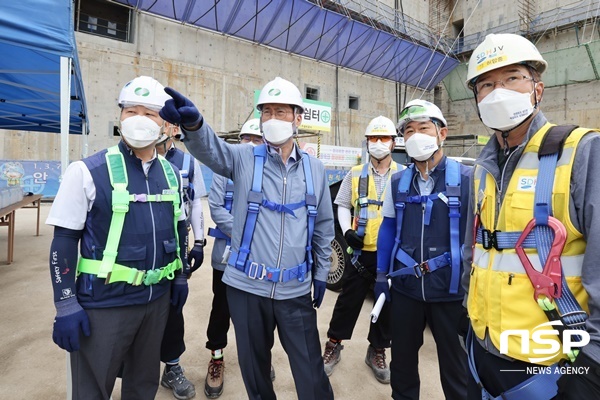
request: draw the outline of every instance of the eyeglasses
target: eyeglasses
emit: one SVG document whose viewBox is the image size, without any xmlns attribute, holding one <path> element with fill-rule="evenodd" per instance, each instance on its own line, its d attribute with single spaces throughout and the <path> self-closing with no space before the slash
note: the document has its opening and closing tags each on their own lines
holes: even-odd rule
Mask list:
<svg viewBox="0 0 600 400">
<path fill-rule="evenodd" d="M 245 143 L 249 143 L 251 142 L 258 145 L 263 144 L 264 142 L 262 137 L 254 135 L 241 135 L 240 138 L 240 142 Z"/>
<path fill-rule="evenodd" d="M 513 73 L 500 80 L 493 81 L 491 80 L 487 80 L 477 81 L 475 84 L 475 88 L 477 95 L 484 97 L 493 91 L 496 86 L 496 83 L 499 83 L 501 87 L 508 89 L 515 89 L 519 88 L 524 81 L 533 81 L 533 78 L 524 75 L 520 73 Z"/>
<path fill-rule="evenodd" d="M 280 109 L 273 110 L 269 109 L 264 109 L 261 113 L 266 119 L 270 119 L 274 116 L 277 120 L 278 119 L 282 120 L 286 118 L 288 114 L 293 113 L 293 110 L 285 109 L 282 108 Z"/>
<path fill-rule="evenodd" d="M 372 143 L 376 143 L 379 141 L 381 141 L 383 143 L 387 143 L 394 139 L 391 137 L 393 136 L 368 136 L 367 139 L 368 142 Z"/>
</svg>

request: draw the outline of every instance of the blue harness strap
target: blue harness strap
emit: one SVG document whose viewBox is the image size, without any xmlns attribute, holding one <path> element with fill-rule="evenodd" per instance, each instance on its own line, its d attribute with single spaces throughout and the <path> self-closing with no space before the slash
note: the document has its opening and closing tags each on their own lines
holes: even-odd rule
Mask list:
<svg viewBox="0 0 600 400">
<path fill-rule="evenodd" d="M 302 162 L 305 178 L 306 189 L 305 200 L 297 203 L 285 204 L 280 204 L 264 199 L 262 188 L 262 177 L 267 155 L 267 148 L 265 144 L 254 147 L 254 167 L 252 185 L 248 198 L 248 206 L 245 224 L 240 245 L 239 252 L 232 252 L 228 260 L 228 264 L 245 273 L 249 278 L 277 282 L 284 282 L 294 279 L 303 282 L 307 273 L 312 270 L 312 242 L 317 214 L 317 201 L 314 190 L 313 178 L 308 154 L 302 153 Z M 304 262 L 291 268 L 270 267 L 248 259 L 253 235 L 261 206 L 273 211 L 287 213 L 295 217 L 294 210 L 306 206 L 307 210 L 307 231 L 306 258 Z"/>
<path fill-rule="evenodd" d="M 512 400 L 535 399 L 543 400 L 552 398 L 557 395 L 558 387 L 558 379 L 562 376 L 558 362 L 547 368 L 550 368 L 551 373 L 540 374 L 534 375 L 512 388 L 502 393 L 498 396 L 492 396 L 484 387 L 479 376 L 474 359 L 473 349 L 474 341 L 472 329 L 469 328 L 466 344 L 468 349 L 468 363 L 469 369 L 475 381 L 481 390 L 481 400 Z"/>
<path fill-rule="evenodd" d="M 233 201 L 234 187 L 233 181 L 229 178 L 226 185 L 224 200 L 224 208 L 230 213 L 231 213 Z M 217 225 L 215 228 L 208 228 L 208 235 L 215 238 L 222 239 L 226 240 L 226 244 L 230 245 L 231 241 L 230 237 L 224 233 L 222 231 Z"/>
<path fill-rule="evenodd" d="M 192 159 L 189 153 L 184 153 L 181 174 L 184 193 L 185 193 L 189 201 L 193 201 L 195 196 L 194 188 L 192 180 L 193 178 L 193 166 Z"/>
<path fill-rule="evenodd" d="M 451 266 L 451 278 L 449 290 L 449 294 L 457 294 L 459 289 L 461 260 L 460 243 L 460 197 L 461 193 L 460 164 L 453 160 L 447 158 L 445 175 L 446 191 L 442 193 L 436 193 L 426 196 L 408 196 L 414 170 L 414 164 L 408 167 L 402 176 L 398 185 L 394 206 L 396 210 L 396 232 L 395 243 L 392 253 L 388 277 L 392 278 L 397 276 L 408 275 L 414 275 L 419 279 L 426 273 L 430 273 L 442 267 Z M 415 260 L 401 248 L 401 236 L 404 212 L 406 203 L 420 203 L 425 205 L 425 214 L 424 221 L 425 225 L 429 225 L 434 200 L 440 200 L 447 197 L 446 203 L 449 209 L 450 251 L 420 263 Z M 394 265 L 396 260 L 407 266 L 394 272 Z"/>
</svg>

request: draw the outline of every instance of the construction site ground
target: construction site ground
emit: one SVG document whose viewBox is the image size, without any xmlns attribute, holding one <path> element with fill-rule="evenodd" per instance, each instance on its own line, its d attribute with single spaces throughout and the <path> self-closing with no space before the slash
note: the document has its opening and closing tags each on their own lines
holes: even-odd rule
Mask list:
<svg viewBox="0 0 600 400">
<path fill-rule="evenodd" d="M 50 202 L 41 205 L 40 236 L 35 236 L 36 211 L 31 209 L 17 210 L 16 218 L 14 262 L 6 266 L 7 230 L 0 229 L 0 296 L 3 305 L 0 310 L 0 399 L 63 400 L 67 398 L 66 353 L 52 342 L 52 325 L 55 314 L 48 261 L 53 229 L 44 223 L 50 209 Z M 212 300 L 210 254 L 213 242 L 209 238 L 203 267 L 190 279 L 190 295 L 184 310 L 186 325 L 185 337 L 187 350 L 180 359 L 186 375 L 196 386 L 196 399 L 205 399 L 203 389 L 210 353 L 205 347 L 207 326 Z M 336 399 L 348 400 L 385 399 L 391 397 L 391 386 L 378 383 L 364 361 L 368 344 L 367 335 L 373 299 L 369 297 L 365 302 L 351 340 L 345 341 L 341 359 L 330 379 Z M 436 349 L 430 331 L 425 330 L 425 343 L 420 352 L 421 398 L 431 400 L 443 399 L 439 376 Z M 225 385 L 221 400 L 237 400 L 247 398 L 237 360 L 233 326 L 229 332 L 229 344 L 224 352 L 226 362 Z M 274 387 L 279 400 L 291 400 L 297 398 L 287 356 L 277 339 L 272 352 L 276 377 Z M 323 304 L 317 312 L 321 344 L 325 343 L 328 326 L 338 293 L 327 290 Z M 156 399 L 167 400 L 174 398 L 171 391 L 159 386 Z M 207 201 L 203 198 L 206 229 L 212 226 Z M 114 400 L 121 399 L 118 379 L 112 396 Z"/>
</svg>

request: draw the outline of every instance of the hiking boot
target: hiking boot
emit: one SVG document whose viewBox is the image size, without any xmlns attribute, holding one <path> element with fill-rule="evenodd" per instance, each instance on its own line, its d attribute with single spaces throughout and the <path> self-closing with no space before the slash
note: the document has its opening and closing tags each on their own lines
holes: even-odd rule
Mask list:
<svg viewBox="0 0 600 400">
<path fill-rule="evenodd" d="M 270 377 L 271 381 L 274 381 L 276 377 L 275 372 L 273 365 L 271 365 L 270 373 Z"/>
<path fill-rule="evenodd" d="M 163 387 L 172 389 L 174 397 L 180 400 L 186 400 L 194 398 L 196 394 L 194 385 L 185 377 L 183 368 L 179 365 L 174 365 L 167 373 L 167 367 L 165 367 L 161 380 L 161 384 Z"/>
<path fill-rule="evenodd" d="M 212 358 L 211 359 L 208 366 L 208 370 L 205 382 L 204 392 L 207 397 L 212 399 L 217 398 L 223 393 L 224 383 L 224 362 L 223 358 L 216 360 Z"/>
<path fill-rule="evenodd" d="M 369 345 L 366 357 L 365 362 L 372 370 L 374 374 L 376 379 L 381 383 L 388 384 L 390 383 L 390 371 L 388 366 L 386 362 L 386 356 L 384 348 L 378 349 L 374 348 L 373 346 Z"/>
<path fill-rule="evenodd" d="M 345 347 L 339 343 L 334 343 L 328 340 L 325 346 L 325 350 L 323 356 L 322 356 L 324 364 L 324 369 L 327 376 L 331 375 L 335 366 L 341 359 L 341 351 Z"/>
</svg>

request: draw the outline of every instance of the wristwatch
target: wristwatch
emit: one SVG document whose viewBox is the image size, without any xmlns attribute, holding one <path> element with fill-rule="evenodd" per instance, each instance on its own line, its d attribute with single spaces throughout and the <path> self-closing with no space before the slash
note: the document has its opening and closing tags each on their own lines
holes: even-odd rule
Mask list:
<svg viewBox="0 0 600 400">
<path fill-rule="evenodd" d="M 207 243 L 207 241 L 205 237 L 204 239 L 200 240 L 195 240 L 194 242 L 194 246 L 199 245 L 203 247 L 205 247 Z"/>
</svg>

